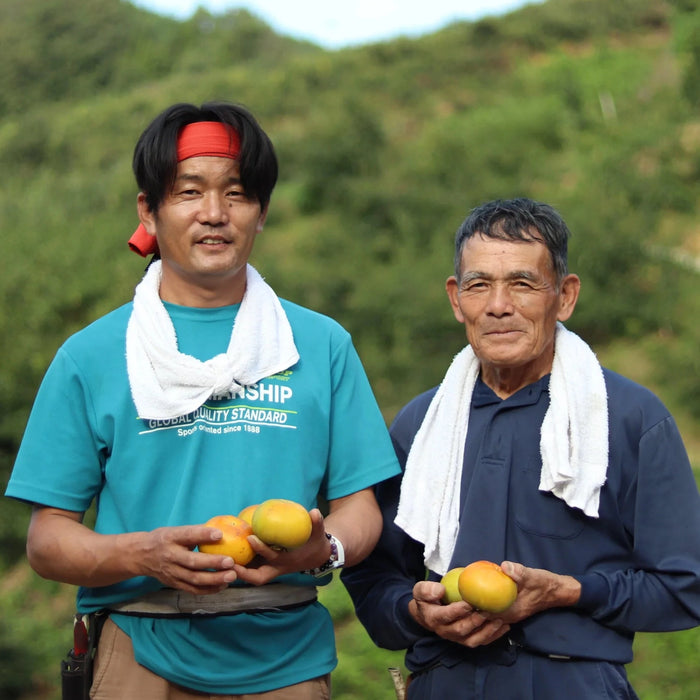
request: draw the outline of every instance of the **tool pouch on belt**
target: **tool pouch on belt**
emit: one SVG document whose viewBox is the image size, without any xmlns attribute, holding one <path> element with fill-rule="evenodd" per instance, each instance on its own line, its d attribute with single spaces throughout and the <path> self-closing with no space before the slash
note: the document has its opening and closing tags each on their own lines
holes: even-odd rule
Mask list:
<svg viewBox="0 0 700 700">
<path fill-rule="evenodd" d="M 73 647 L 61 663 L 62 700 L 89 700 L 89 694 L 92 681 L 93 662 L 101 629 L 107 617 L 105 612 L 86 614 L 76 613 L 74 621 L 73 634 Z"/>
</svg>

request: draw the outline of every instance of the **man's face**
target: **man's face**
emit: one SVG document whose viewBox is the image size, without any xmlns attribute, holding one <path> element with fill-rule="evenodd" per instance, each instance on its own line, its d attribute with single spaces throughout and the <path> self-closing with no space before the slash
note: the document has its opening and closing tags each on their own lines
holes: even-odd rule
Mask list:
<svg viewBox="0 0 700 700">
<path fill-rule="evenodd" d="M 141 219 L 149 233 L 156 234 L 162 261 L 163 274 L 160 291 L 163 300 L 183 305 L 196 306 L 224 305 L 240 302 L 245 290 L 245 268 L 252 250 L 256 235 L 262 230 L 266 214 L 256 199 L 247 199 L 239 178 L 238 161 L 223 157 L 198 156 L 179 162 L 173 188 L 166 196 L 155 214 L 148 209 L 144 195 L 139 195 L 138 206 Z"/>
<path fill-rule="evenodd" d="M 503 384 L 503 394 L 507 395 L 551 371 L 556 323 L 568 319 L 572 312 L 578 295 L 579 281 L 575 275 L 568 275 L 558 287 L 548 248 L 540 241 L 515 241 L 495 239 L 477 235 L 467 240 L 462 252 L 460 281 L 451 276 L 447 282 L 447 291 L 456 319 L 465 325 L 468 340 L 481 363 L 483 380 L 490 386 Z"/>
</svg>

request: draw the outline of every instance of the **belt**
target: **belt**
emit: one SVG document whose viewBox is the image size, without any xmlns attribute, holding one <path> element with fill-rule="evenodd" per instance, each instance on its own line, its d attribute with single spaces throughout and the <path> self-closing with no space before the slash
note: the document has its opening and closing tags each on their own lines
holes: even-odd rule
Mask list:
<svg viewBox="0 0 700 700">
<path fill-rule="evenodd" d="M 171 617 L 214 616 L 286 610 L 309 604 L 317 600 L 317 589 L 313 586 L 300 586 L 285 584 L 269 584 L 262 586 L 234 586 L 213 594 L 197 595 L 173 589 L 161 589 L 127 601 L 106 606 L 110 612 L 133 616 L 152 617 Z"/>
<path fill-rule="evenodd" d="M 519 654 L 533 655 L 560 662 L 571 661 L 590 661 L 590 659 L 583 659 L 561 654 L 552 654 L 529 648 L 509 636 L 503 636 L 489 644 L 466 649 L 462 647 L 457 648 L 452 644 L 438 660 L 428 664 L 411 672 L 408 679 L 412 680 L 419 676 L 432 671 L 438 667 L 443 666 L 449 669 L 459 664 L 466 664 L 472 666 L 486 666 L 494 664 L 504 666 L 509 666 L 515 663 Z"/>
</svg>

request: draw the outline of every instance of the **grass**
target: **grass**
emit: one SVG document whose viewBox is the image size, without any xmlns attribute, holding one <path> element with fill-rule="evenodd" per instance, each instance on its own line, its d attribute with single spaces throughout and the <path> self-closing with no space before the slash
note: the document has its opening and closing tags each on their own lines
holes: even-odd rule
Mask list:
<svg viewBox="0 0 700 700">
<path fill-rule="evenodd" d="M 332 697 L 336 700 L 394 700 L 396 696 L 388 667 L 398 667 L 406 675 L 403 659 L 404 652 L 394 652 L 377 648 L 355 616 L 351 599 L 336 573 L 332 583 L 320 590 L 319 598 L 332 614 L 336 632 L 336 644 L 338 651 L 338 665 L 332 676 Z"/>
</svg>

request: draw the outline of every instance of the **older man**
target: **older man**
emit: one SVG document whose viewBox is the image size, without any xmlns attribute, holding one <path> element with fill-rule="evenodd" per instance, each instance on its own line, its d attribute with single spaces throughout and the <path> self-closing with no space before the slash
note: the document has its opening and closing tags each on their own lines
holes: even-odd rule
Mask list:
<svg viewBox="0 0 700 700">
<path fill-rule="evenodd" d="M 581 281 L 567 270 L 568 227 L 553 207 L 526 199 L 488 202 L 472 211 L 456 234 L 455 274 L 447 280 L 447 293 L 456 319 L 465 326 L 469 344 L 455 357 L 441 385 L 415 398 L 401 410 L 390 430 L 404 474 L 377 487 L 386 525 L 376 550 L 361 564 L 345 570 L 342 576 L 361 620 L 378 646 L 407 650 L 406 663 L 411 672 L 408 699 L 581 700 L 636 697 L 625 675 L 635 632 L 674 630 L 700 625 L 700 498 L 684 446 L 672 416 L 650 391 L 601 366 L 588 346 L 563 325 L 575 309 Z M 442 574 L 482 558 L 497 563 L 517 582 L 517 600 L 503 613 L 482 612 L 462 601 L 443 605 Z"/>
</svg>

